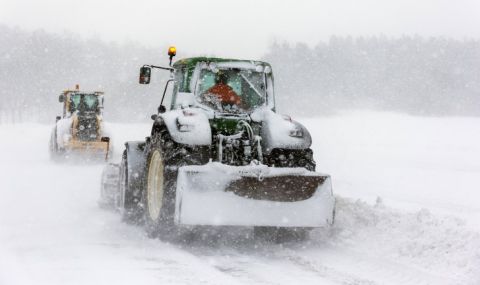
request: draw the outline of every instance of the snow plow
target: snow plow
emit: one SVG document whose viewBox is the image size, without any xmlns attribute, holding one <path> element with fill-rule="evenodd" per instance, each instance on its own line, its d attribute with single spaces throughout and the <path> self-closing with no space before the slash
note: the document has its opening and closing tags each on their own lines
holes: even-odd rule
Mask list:
<svg viewBox="0 0 480 285">
<path fill-rule="evenodd" d="M 212 163 L 207 165 L 197 166 L 185 166 L 180 168 L 177 180 L 177 197 L 175 211 L 175 220 L 176 224 L 201 225 L 268 226 L 281 227 L 320 227 L 331 223 L 332 203 L 330 178 L 326 175 L 309 171 L 303 168 L 270 168 L 265 165 L 255 165 L 235 167 L 227 167 L 218 163 Z"/>
<path fill-rule="evenodd" d="M 63 104 L 63 112 L 62 116 L 57 116 L 55 126 L 52 131 L 49 146 L 51 158 L 55 160 L 72 157 L 92 159 L 103 159 L 107 160 L 110 150 L 110 137 L 104 136 L 103 121 L 103 106 L 104 98 L 103 92 L 83 92 L 79 90 L 79 86 L 76 84 L 76 90 L 64 90 L 59 97 L 59 102 Z"/>
<path fill-rule="evenodd" d="M 145 65 L 140 69 L 140 84 L 149 84 L 152 68 L 169 70 L 171 75 L 163 94 L 157 114 L 151 115 L 154 121 L 150 135 L 143 141 L 127 141 L 120 165 L 109 165 L 104 173 L 113 173 L 118 167 L 118 181 L 104 181 L 102 188 L 105 197 L 115 197 L 111 200 L 122 213 L 124 219 L 131 222 L 143 222 L 150 236 L 168 235 L 180 228 L 190 228 L 194 226 L 243 226 L 254 227 L 256 234 L 261 235 L 266 232 L 275 235 L 281 232 L 298 231 L 308 233 L 309 229 L 328 226 L 333 223 L 335 200 L 333 196 L 330 176 L 316 172 L 311 147 L 311 136 L 304 126 L 289 117 L 275 114 L 272 68 L 267 62 L 216 58 L 197 57 L 179 60 L 168 67 Z M 168 85 L 174 83 L 169 112 L 163 103 Z M 170 64 L 175 53 L 175 48 L 169 48 Z M 115 189 L 112 195 L 105 189 Z"/>
</svg>

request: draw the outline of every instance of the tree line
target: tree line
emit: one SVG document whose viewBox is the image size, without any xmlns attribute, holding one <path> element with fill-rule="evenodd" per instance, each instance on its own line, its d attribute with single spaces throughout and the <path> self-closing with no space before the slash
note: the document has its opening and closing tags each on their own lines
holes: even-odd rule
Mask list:
<svg viewBox="0 0 480 285">
<path fill-rule="evenodd" d="M 271 62 L 275 71 L 278 100 L 281 109 L 289 109 L 293 112 L 309 116 L 321 113 L 327 114 L 341 110 L 352 110 L 361 109 L 404 112 L 416 115 L 437 116 L 453 115 L 458 116 L 480 116 L 480 42 L 476 40 L 457 40 L 442 38 L 425 38 L 417 36 L 406 36 L 398 38 L 383 37 L 331 37 L 329 41 L 319 43 L 314 48 L 303 44 L 273 43 L 264 59 Z"/>
<path fill-rule="evenodd" d="M 138 84 L 138 74 L 140 66 L 146 63 L 154 64 L 166 56 L 157 49 L 147 48 L 135 43 L 120 44 L 113 42 L 106 42 L 97 38 L 84 39 L 68 33 L 60 35 L 47 33 L 41 30 L 29 32 L 0 25 L 0 120 L 4 122 L 37 121 L 45 123 L 54 122 L 55 116 L 60 114 L 62 109 L 57 99 L 64 89 L 73 89 L 77 83 L 83 91 L 105 91 L 105 115 L 109 120 L 120 121 L 137 121 L 149 118 L 159 104 L 163 85 L 169 74 L 156 73 L 152 81 L 153 89 Z"/>
<path fill-rule="evenodd" d="M 271 63 L 274 71 L 278 108 L 280 112 L 300 116 L 311 116 L 331 114 L 343 110 L 363 109 L 404 112 L 421 115 L 457 115 L 480 116 L 480 42 L 476 40 L 457 40 L 441 38 L 405 37 L 399 38 L 377 37 L 362 38 L 334 37 L 313 47 L 300 43 L 273 43 L 261 59 Z M 0 122 L 36 121 L 45 123 L 52 122 L 62 109 L 57 96 L 64 90 L 80 84 L 81 89 L 105 91 L 105 115 L 107 120 L 125 122 L 148 120 L 158 105 L 168 73 L 156 72 L 150 87 L 138 84 L 138 69 L 144 63 L 159 64 L 166 63 L 165 48 L 148 48 L 136 43 L 124 43 L 106 42 L 98 38 L 84 39 L 68 33 L 60 34 L 51 34 L 40 30 L 32 32 L 0 25 Z"/>
</svg>

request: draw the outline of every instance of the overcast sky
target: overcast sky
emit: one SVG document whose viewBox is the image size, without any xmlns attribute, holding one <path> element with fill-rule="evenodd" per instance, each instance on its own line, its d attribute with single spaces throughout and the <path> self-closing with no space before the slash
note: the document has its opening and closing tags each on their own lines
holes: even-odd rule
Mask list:
<svg viewBox="0 0 480 285">
<path fill-rule="evenodd" d="M 204 54 L 250 58 L 259 58 L 265 51 L 269 44 L 275 40 L 300 41 L 312 45 L 321 40 L 326 40 L 332 35 L 370 36 L 383 34 L 389 36 L 396 36 L 417 34 L 427 36 L 444 36 L 458 38 L 480 38 L 480 0 L 334 0 L 330 1 L 284 0 L 237 0 L 233 1 L 221 0 L 172 0 L 168 1 L 158 0 L 102 0 L 0 0 L 0 23 L 27 29 L 44 29 L 48 31 L 59 33 L 66 31 L 74 32 L 84 37 L 99 37 L 108 41 L 119 41 L 132 40 L 148 46 L 159 47 L 171 44 L 177 45 L 179 57 L 184 52 L 194 55 Z"/>
</svg>

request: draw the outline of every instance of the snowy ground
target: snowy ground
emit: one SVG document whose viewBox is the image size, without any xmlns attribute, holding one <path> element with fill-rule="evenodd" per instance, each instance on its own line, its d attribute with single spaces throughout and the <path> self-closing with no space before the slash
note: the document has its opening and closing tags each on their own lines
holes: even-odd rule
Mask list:
<svg viewBox="0 0 480 285">
<path fill-rule="evenodd" d="M 309 242 L 279 245 L 261 244 L 252 240 L 249 231 L 227 232 L 218 240 L 167 243 L 148 239 L 140 228 L 122 223 L 118 215 L 97 206 L 102 165 L 55 164 L 49 161 L 47 148 L 50 126 L 34 124 L 0 125 L 0 284 L 252 284 L 480 284 L 480 118 L 420 118 L 394 114 L 372 113 L 354 113 L 326 118 L 302 120 L 312 132 L 318 170 L 332 174 L 337 201 L 337 222 L 331 230 L 315 230 Z M 117 156 L 125 139 L 142 139 L 149 131 L 149 125 L 111 125 Z"/>
</svg>

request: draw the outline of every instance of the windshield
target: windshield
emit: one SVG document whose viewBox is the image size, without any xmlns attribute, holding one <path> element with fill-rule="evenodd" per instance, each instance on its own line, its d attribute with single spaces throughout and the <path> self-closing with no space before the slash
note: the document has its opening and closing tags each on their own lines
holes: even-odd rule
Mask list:
<svg viewBox="0 0 480 285">
<path fill-rule="evenodd" d="M 243 113 L 252 111 L 265 103 L 266 94 L 265 87 L 265 77 L 264 73 L 246 69 L 230 68 L 232 69 L 222 69 L 213 71 L 209 69 L 205 69 L 201 70 L 196 92 L 196 100 L 200 103 L 209 107 L 217 111 L 228 113 Z"/>
<path fill-rule="evenodd" d="M 98 103 L 98 96 L 97 96 L 93 94 L 72 94 L 71 97 L 71 105 L 70 103 L 71 112 L 75 111 L 84 112 L 95 112 L 97 111 Z"/>
</svg>

